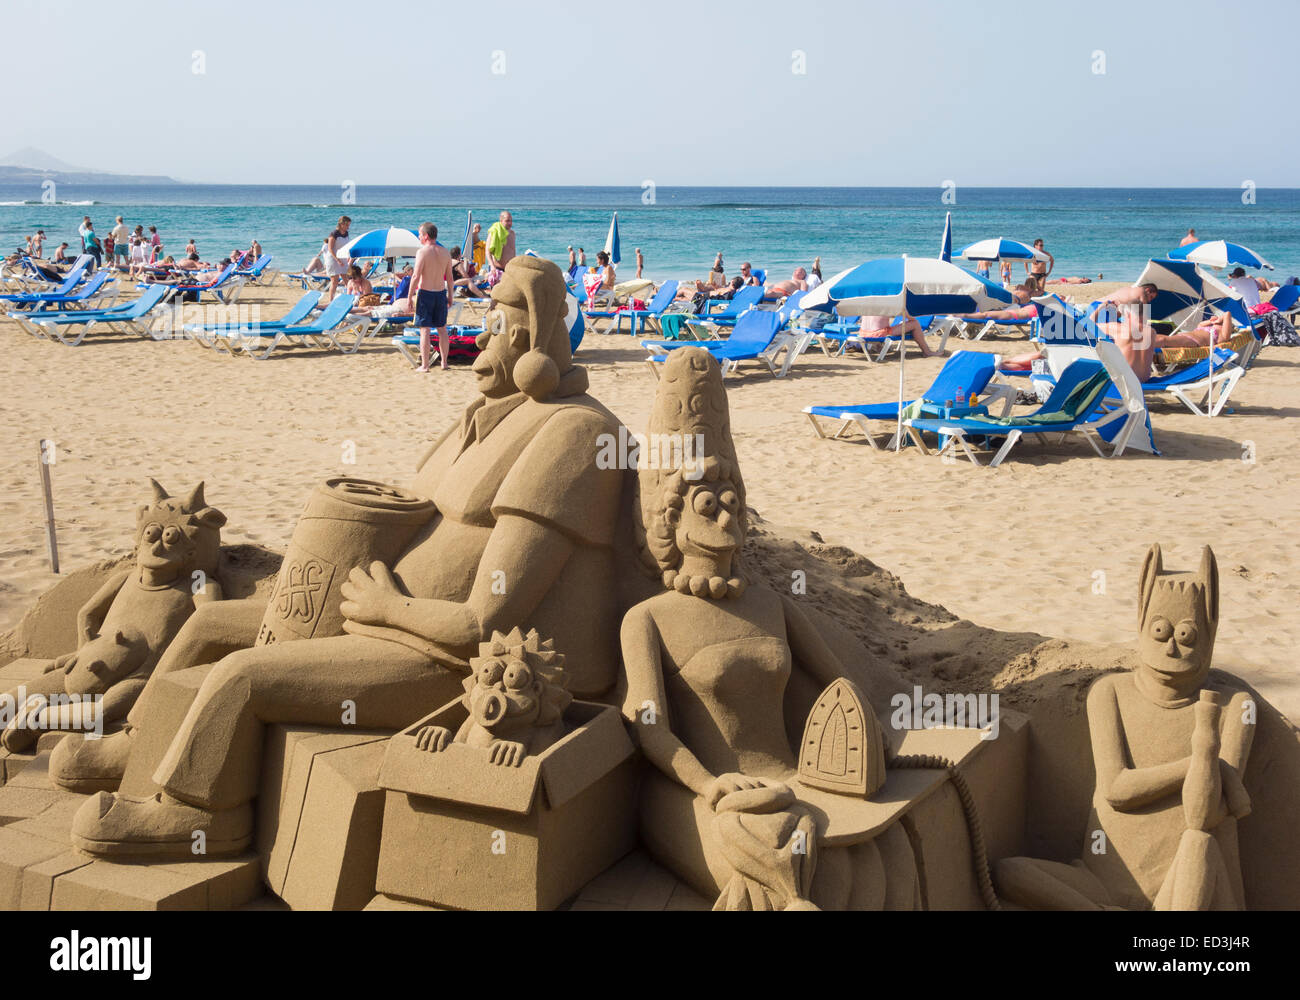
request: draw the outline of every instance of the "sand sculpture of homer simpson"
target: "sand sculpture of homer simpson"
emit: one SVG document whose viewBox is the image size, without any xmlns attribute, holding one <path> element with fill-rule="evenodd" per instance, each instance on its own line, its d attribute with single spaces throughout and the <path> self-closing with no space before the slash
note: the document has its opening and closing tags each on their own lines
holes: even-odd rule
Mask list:
<svg viewBox="0 0 1300 1000">
<path fill-rule="evenodd" d="M 528 256 L 512 259 L 494 292 L 474 369 L 478 394 L 457 424 L 439 438 L 422 462 L 409 492 L 344 482 L 326 484 L 333 490 L 357 489 L 356 502 L 405 504 L 422 521 L 392 559 L 342 558 L 315 550 L 305 562 L 296 553 L 301 520 L 269 608 L 252 602 L 226 601 L 192 617 L 157 667 L 151 684 L 187 667 L 209 671 L 152 777 L 159 791 L 147 799 L 114 794 L 142 732 L 163 724 L 146 689 L 122 733 L 100 740 L 65 739 L 51 763 L 52 777 L 65 788 L 95 792 L 74 819 L 73 840 L 85 851 L 104 856 L 189 856 L 194 833 L 202 830 L 209 854 L 237 852 L 250 843 L 265 725 L 273 723 L 340 726 L 341 704 L 353 703 L 358 727 L 399 728 L 458 695 L 480 642 L 526 622 L 569 653 L 568 686 L 579 697 L 598 694 L 612 685 L 618 661 L 614 543 L 625 471 L 597 468 L 598 438 L 618 432 L 619 421 L 587 394 L 587 372 L 572 362 L 567 332 L 565 283 L 556 264 Z M 333 594 L 338 625 L 297 621 L 311 609 L 311 588 Z M 345 549 L 349 526 L 331 533 Z"/>
</svg>

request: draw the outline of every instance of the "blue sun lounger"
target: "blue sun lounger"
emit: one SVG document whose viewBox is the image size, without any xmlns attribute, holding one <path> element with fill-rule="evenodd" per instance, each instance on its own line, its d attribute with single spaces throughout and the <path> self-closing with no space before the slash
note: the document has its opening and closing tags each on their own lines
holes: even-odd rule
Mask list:
<svg viewBox="0 0 1300 1000">
<path fill-rule="evenodd" d="M 791 316 L 798 312 L 798 302 L 803 293 L 796 293 L 778 311 L 752 309 L 741 316 L 730 338 L 724 341 L 642 341 L 650 352 L 647 362 L 658 379 L 658 364 L 663 362 L 673 350 L 694 346 L 708 351 L 720 362 L 723 378 L 737 369 L 741 362 L 751 360 L 762 361 L 774 377 L 784 377 L 800 353 L 800 338 L 784 331 Z M 786 354 L 783 362 L 779 367 L 775 361 L 784 349 Z"/>
<path fill-rule="evenodd" d="M 1016 394 L 1015 389 L 1008 385 L 991 382 L 996 373 L 997 355 L 976 351 L 958 351 L 949 357 L 931 384 L 918 399 L 939 404 L 975 393 L 986 399 L 986 404 L 1000 400 L 1003 404 L 1002 417 L 1009 413 Z M 882 448 L 870 426 L 871 421 L 888 421 L 893 432 L 884 448 L 895 448 L 900 405 L 896 400 L 886 403 L 837 406 L 827 405 L 811 405 L 803 410 L 821 438 L 840 439 L 848 429 L 857 426 L 873 449 Z M 823 430 L 818 418 L 840 421 L 834 433 L 829 435 Z M 904 410 L 918 400 L 906 400 L 903 405 Z"/>
<path fill-rule="evenodd" d="M 685 325 L 689 328 L 703 328 L 709 336 L 716 337 L 722 329 L 734 327 L 741 316 L 761 303 L 764 293 L 763 286 L 747 285 L 736 291 L 731 299 L 720 310 L 688 317 Z"/>
<path fill-rule="evenodd" d="M 99 271 L 80 287 L 67 294 L 43 293 L 15 297 L 9 301 L 12 306 L 29 306 L 33 312 L 75 309 L 85 307 L 89 308 L 109 294 L 115 299 L 116 295 L 107 286 L 116 283 L 109 271 L 105 269 Z M 112 305 L 111 299 L 102 305 Z"/>
<path fill-rule="evenodd" d="M 28 332 L 41 339 L 56 340 L 68 346 L 78 346 L 96 325 L 101 325 L 116 333 L 133 333 L 143 336 L 151 336 L 151 328 L 156 317 L 153 313 L 163 300 L 166 289 L 159 287 L 145 292 L 139 298 L 104 309 L 18 313 L 9 314 Z"/>
<path fill-rule="evenodd" d="M 182 332 L 199 346 L 233 354 L 239 349 L 238 341 L 246 337 L 255 337 L 302 324 L 317 307 L 322 293 L 313 289 L 304 293 L 285 314 L 276 320 L 246 325 L 234 323 L 185 324 Z"/>
<path fill-rule="evenodd" d="M 272 259 L 272 254 L 263 254 L 255 260 L 253 264 L 244 268 L 238 268 L 234 271 L 235 276 L 243 278 L 251 284 L 266 285 L 272 283 L 279 272 L 274 270 L 268 271 L 267 269 Z"/>
<path fill-rule="evenodd" d="M 1110 373 L 1100 360 L 1081 359 L 1072 362 L 1062 374 L 1048 399 L 1032 414 L 997 418 L 987 417 L 911 418 L 904 425 L 913 442 L 926 454 L 932 453 L 924 442 L 923 433 L 937 434 L 942 441 L 938 454 L 942 455 L 959 446 L 974 465 L 982 465 L 971 446 L 972 440 L 1003 439 L 1003 443 L 987 464 L 991 468 L 998 466 L 1024 435 L 1061 434 L 1063 439 L 1070 431 L 1079 431 L 1101 457 L 1107 456 L 1097 439 L 1103 428 L 1121 424 L 1111 442 L 1114 446 L 1111 457 L 1121 455 L 1138 423 L 1145 423 L 1146 411 L 1140 400 L 1132 408 L 1127 387 L 1118 390 L 1123 400 L 1119 405 L 1107 405 L 1107 397 L 1117 395 Z"/>
<path fill-rule="evenodd" d="M 399 352 L 413 367 L 418 369 L 422 363 L 419 356 L 420 338 L 419 331 L 412 333 L 394 335 L 391 339 L 393 346 L 397 348 Z M 477 336 L 483 332 L 483 326 L 474 327 L 468 326 L 448 326 L 448 335 Z M 432 344 L 431 363 L 439 359 L 439 350 L 437 346 L 437 336 L 436 331 L 431 331 Z"/>
<path fill-rule="evenodd" d="M 356 353 L 365 338 L 362 332 L 367 322 L 363 319 L 349 319 L 348 314 L 355 303 L 355 295 L 339 294 L 310 323 L 276 329 L 256 330 L 252 329 L 238 338 L 231 338 L 229 343 L 245 356 L 257 360 L 264 360 L 283 344 L 307 343 L 317 347 L 329 347 L 346 354 Z M 338 339 L 341 333 L 351 333 L 355 339 L 345 345 Z M 268 339 L 270 344 L 263 345 Z"/>
<path fill-rule="evenodd" d="M 630 336 L 636 337 L 640 324 L 653 321 L 658 326 L 660 316 L 674 303 L 679 285 L 678 280 L 671 280 L 663 283 L 644 309 L 625 309 L 617 312 L 612 329 L 607 327 L 606 333 L 615 333 L 620 332 L 623 318 L 631 318 Z"/>
<path fill-rule="evenodd" d="M 42 291 L 15 293 L 6 293 L 0 296 L 0 301 L 6 302 L 18 305 L 30 305 L 47 300 L 51 297 L 61 297 L 70 294 L 85 275 L 85 264 L 81 263 L 79 258 L 79 263 L 70 270 L 60 285 Z"/>
<path fill-rule="evenodd" d="M 811 333 L 809 341 L 815 339 L 829 358 L 845 354 L 850 347 L 860 348 L 869 360 L 877 362 L 885 360 L 897 350 L 901 350 L 905 339 L 899 334 L 890 332 L 875 336 L 864 336 L 859 328 L 860 317 L 828 323 Z M 921 316 L 916 318 L 924 333 L 931 333 L 938 318 L 940 341 L 938 352 L 944 351 L 956 321 L 948 317 Z M 903 322 L 901 317 L 890 324 L 890 331 L 900 328 Z M 880 348 L 873 357 L 870 349 L 873 344 Z"/>
<path fill-rule="evenodd" d="M 201 301 L 203 292 L 208 292 L 224 304 L 233 304 L 237 299 L 244 283 L 243 279 L 234 276 L 235 264 L 228 265 L 214 277 L 204 282 L 191 282 L 176 284 L 161 282 L 169 291 L 165 301 L 185 301 L 185 296 L 194 295 L 187 301 L 196 302 Z M 136 285 L 142 292 L 158 282 L 146 282 Z"/>
</svg>

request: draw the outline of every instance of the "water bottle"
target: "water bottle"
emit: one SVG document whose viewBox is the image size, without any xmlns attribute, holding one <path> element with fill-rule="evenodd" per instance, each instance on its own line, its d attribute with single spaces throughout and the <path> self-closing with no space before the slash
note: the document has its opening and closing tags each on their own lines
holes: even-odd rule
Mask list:
<svg viewBox="0 0 1300 1000">
<path fill-rule="evenodd" d="M 965 396 L 963 387 L 959 386 L 957 389 L 955 397 L 955 402 L 958 407 L 965 405 Z"/>
</svg>

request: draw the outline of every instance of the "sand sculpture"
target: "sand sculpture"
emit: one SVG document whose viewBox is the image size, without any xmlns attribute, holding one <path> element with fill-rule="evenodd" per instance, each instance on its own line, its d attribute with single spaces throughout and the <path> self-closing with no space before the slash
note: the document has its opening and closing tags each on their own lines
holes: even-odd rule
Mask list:
<svg viewBox="0 0 1300 1000">
<path fill-rule="evenodd" d="M 84 858 L 191 859 L 197 834 L 213 866 L 159 866 L 159 880 L 193 869 L 197 899 L 227 899 L 200 871 L 250 872 L 292 905 L 552 908 L 566 902 L 638 844 L 718 909 L 987 907 L 1230 908 L 1258 899 L 1293 906 L 1300 880 L 1293 835 L 1300 753 L 1294 730 L 1265 703 L 1257 735 L 1255 694 L 1210 666 L 1218 614 L 1218 574 L 1209 549 L 1197 573 L 1166 573 L 1154 546 L 1141 573 L 1139 666 L 1095 681 L 1084 714 L 1065 696 L 983 744 L 978 728 L 899 730 L 885 707 L 905 685 L 896 668 L 922 662 L 925 639 L 899 644 L 898 581 L 837 609 L 868 611 L 871 648 L 779 588 L 797 546 L 745 545 L 750 517 L 717 361 L 688 347 L 664 364 L 646 438 L 658 452 L 635 476 L 599 459 L 625 428 L 586 392 L 586 375 L 570 358 L 563 277 L 551 262 L 520 256 L 495 288 L 476 364 L 478 397 L 422 458 L 410 489 L 357 479 L 328 479 L 308 499 L 265 600 L 225 600 L 216 576 L 222 515 L 205 504 L 201 485 L 184 498 L 157 497 L 140 513 L 136 567 L 108 579 L 80 613 L 77 650 L 50 662 L 48 693 L 101 692 L 124 728 L 99 740 L 67 734 L 50 752 L 46 813 L 5 826 L 0 861 L 25 871 L 0 887 L 4 900 L 31 885 L 39 902 L 89 905 L 137 897 L 102 887 L 126 868 Z M 1018 855 L 1072 856 L 1093 781 L 1076 750 L 1090 738 L 1097 772 L 1082 860 L 1069 864 Z M 39 676 L 45 660 L 16 660 L 8 678 Z M 1047 779 L 1029 769 L 1031 739 L 1050 764 Z M 69 825 L 82 870 L 44 852 L 65 852 Z M 16 787 L 12 810 L 31 810 L 27 787 Z M 17 757 L 2 761 L 6 781 L 25 763 Z M 256 825 L 259 858 L 236 854 L 249 845 Z M 271 821 L 254 824 L 259 793 Z M 995 894 L 985 844 L 998 862 Z"/>
<path fill-rule="evenodd" d="M 309 505 L 293 537 L 272 606 L 229 601 L 191 619 L 156 669 L 150 684 L 181 683 L 186 670 L 206 671 L 182 719 L 170 716 L 153 690 L 146 689 L 121 735 L 94 741 L 66 740 L 51 758 L 51 776 L 64 788 L 110 787 L 132 771 L 153 765 L 151 796 L 101 793 L 86 803 L 73 822 L 74 841 L 84 850 L 101 855 L 185 855 L 199 830 L 210 854 L 238 852 L 250 841 L 265 725 L 276 722 L 397 729 L 457 692 L 480 641 L 525 622 L 550 637 L 569 655 L 568 687 L 576 695 L 598 694 L 613 684 L 616 667 L 617 608 L 612 546 L 624 473 L 595 465 L 599 437 L 618 431 L 618 420 L 586 394 L 586 372 L 570 360 L 563 276 L 552 262 L 520 256 L 495 288 L 475 372 L 479 394 L 457 425 L 440 437 L 421 463 L 409 494 L 368 484 L 327 483 L 335 508 L 345 492 L 362 511 L 397 508 L 402 531 L 374 530 L 373 517 L 342 513 L 322 531 L 318 514 L 331 504 Z"/>
<path fill-rule="evenodd" d="M 704 445 L 685 468 L 642 468 L 638 531 L 647 565 L 660 573 L 665 591 L 630 609 L 620 631 L 627 680 L 624 711 L 651 766 L 642 794 L 642 836 L 652 854 L 701 892 L 717 897 L 716 909 L 866 908 L 913 909 L 920 903 L 916 862 L 907 835 L 892 819 L 890 807 L 870 801 L 884 778 L 884 740 L 881 727 L 824 641 L 792 599 L 747 583 L 738 556 L 747 531 L 744 487 L 734 450 L 720 368 L 706 351 L 688 348 L 674 353 L 664 369 L 650 424 L 650 439 L 686 436 Z M 827 688 L 808 720 L 804 739 L 818 745 L 798 759 L 790 744 L 783 710 L 793 655 Z"/>
<path fill-rule="evenodd" d="M 376 885 L 381 895 L 411 903 L 442 907 L 554 908 L 632 848 L 635 838 L 635 752 L 614 707 L 572 699 L 566 688 L 565 656 L 550 641 L 517 628 L 508 635 L 494 633 L 473 662 L 463 696 L 391 738 L 378 779 L 387 792 Z"/>
<path fill-rule="evenodd" d="M 120 721 L 133 706 L 160 657 L 197 607 L 222 599 L 222 586 L 216 575 L 220 551 L 220 528 L 227 520 L 219 510 L 205 503 L 203 482 L 182 497 L 171 497 L 157 481 L 151 479 L 152 500 L 137 511 L 135 567 L 113 575 L 77 613 L 78 649 L 50 661 L 43 677 L 4 694 L 15 703 L 25 696 L 0 738 L 6 751 L 26 750 L 44 730 L 101 728 Z M 78 696 L 78 700 L 59 700 L 60 695 Z"/>
<path fill-rule="evenodd" d="M 1219 575 L 1212 551 L 1206 546 L 1197 572 L 1164 572 L 1160 547 L 1153 544 L 1142 567 L 1139 595 L 1139 664 L 1133 671 L 1100 677 L 1089 690 L 1087 710 L 1097 781 L 1082 860 L 1069 864 L 1029 858 L 1006 858 L 998 865 L 998 885 L 1006 896 L 1031 908 L 1188 910 L 1245 908 L 1245 898 L 1238 848 L 1238 821 L 1251 813 L 1251 801 L 1243 782 L 1258 711 L 1251 693 L 1231 675 L 1210 670 L 1219 614 Z"/>
<path fill-rule="evenodd" d="M 471 662 L 471 675 L 463 682 L 466 692 L 461 700 L 469 715 L 454 735 L 444 725 L 421 726 L 415 733 L 417 749 L 433 752 L 444 750 L 450 740 L 487 751 L 490 764 L 519 767 L 525 757 L 539 753 L 557 741 L 565 730 L 562 715 L 572 698 L 565 685 L 563 654 L 555 652 L 552 640 L 542 640 L 534 629 L 525 635 L 517 627 L 508 636 L 498 632 L 480 646 L 480 656 Z"/>
</svg>

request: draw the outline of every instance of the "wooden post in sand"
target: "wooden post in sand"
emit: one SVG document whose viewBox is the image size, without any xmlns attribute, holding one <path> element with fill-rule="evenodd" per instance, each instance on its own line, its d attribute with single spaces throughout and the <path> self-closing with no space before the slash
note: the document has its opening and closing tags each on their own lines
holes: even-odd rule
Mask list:
<svg viewBox="0 0 1300 1000">
<path fill-rule="evenodd" d="M 48 552 L 52 573 L 59 574 L 58 556 L 49 462 L 53 455 L 54 443 L 45 438 L 39 442 L 39 468 L 44 498 Z"/>
</svg>

